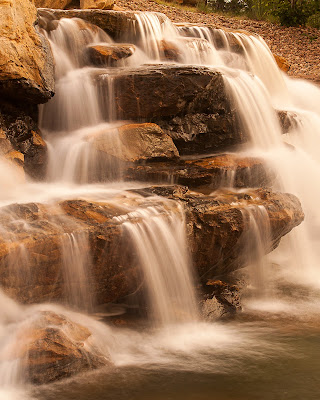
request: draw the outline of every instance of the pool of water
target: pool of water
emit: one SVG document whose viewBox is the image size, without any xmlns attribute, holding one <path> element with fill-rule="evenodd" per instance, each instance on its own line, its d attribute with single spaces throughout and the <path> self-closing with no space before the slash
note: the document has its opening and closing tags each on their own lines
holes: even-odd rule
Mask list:
<svg viewBox="0 0 320 400">
<path fill-rule="evenodd" d="M 196 328 L 192 326 L 177 327 L 171 331 L 141 332 L 124 330 L 126 335 L 131 336 L 131 347 L 126 344 L 122 355 L 118 355 L 115 366 L 91 373 L 87 373 L 70 380 L 38 388 L 32 391 L 33 397 L 40 400 L 73 400 L 100 400 L 104 399 L 121 400 L 291 400 L 319 400 L 320 392 L 320 317 L 308 314 L 268 313 L 248 310 L 237 320 L 223 323 L 201 324 Z"/>
</svg>

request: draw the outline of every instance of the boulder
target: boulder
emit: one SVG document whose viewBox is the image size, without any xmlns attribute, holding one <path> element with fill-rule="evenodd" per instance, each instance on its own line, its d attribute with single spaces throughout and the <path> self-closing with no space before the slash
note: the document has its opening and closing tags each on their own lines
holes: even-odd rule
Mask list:
<svg viewBox="0 0 320 400">
<path fill-rule="evenodd" d="M 128 32 L 134 31 L 134 25 L 136 20 L 135 16 L 135 12 L 106 10 L 83 10 L 79 9 L 67 10 L 52 10 L 43 8 L 45 9 L 38 9 L 38 15 L 44 18 L 48 18 L 48 12 L 50 13 L 50 17 L 54 19 L 69 18 L 80 18 L 102 29 L 114 39 L 118 41 L 126 37 Z"/>
<path fill-rule="evenodd" d="M 80 8 L 83 9 L 93 9 L 110 10 L 113 8 L 115 1 L 116 0 L 80 0 Z"/>
<path fill-rule="evenodd" d="M 127 44 L 113 43 L 115 44 L 92 45 L 87 47 L 86 53 L 90 63 L 97 66 L 106 64 L 110 66 L 116 65 L 118 61 L 129 57 L 134 54 L 135 50 L 135 46 L 131 44 Z"/>
<path fill-rule="evenodd" d="M 225 91 L 223 78 L 220 72 L 204 67 L 198 67 L 175 65 L 150 65 L 134 69 L 128 69 L 109 75 L 112 79 L 114 90 L 116 115 L 118 119 L 129 119 L 138 121 L 153 122 L 159 125 L 165 132 L 171 136 L 181 155 L 188 154 L 205 154 L 220 150 L 225 150 L 249 139 L 242 134 Z M 109 83 L 102 71 L 98 71 L 94 74 L 101 88 L 101 92 L 107 91 Z"/>
<path fill-rule="evenodd" d="M 35 6 L 38 8 L 42 8 L 59 9 L 63 9 L 69 5 L 72 1 L 73 0 L 34 0 Z"/>
<path fill-rule="evenodd" d="M 92 335 L 89 329 L 74 321 L 70 318 L 52 311 L 42 311 L 23 322 L 22 328 L 17 337 L 18 342 L 13 353 L 15 357 L 21 359 L 22 366 L 26 371 L 26 376 L 28 381 L 34 384 L 45 384 L 59 380 L 88 370 L 92 370 L 103 366 L 109 363 L 108 359 L 104 356 L 89 342 Z"/>
<path fill-rule="evenodd" d="M 97 305 L 119 300 L 132 293 L 136 292 L 143 280 L 135 250 L 127 239 L 121 224 L 128 221 L 134 223 L 140 219 L 133 210 L 154 206 L 163 209 L 164 215 L 168 212 L 181 212 L 178 203 L 183 205 L 186 215 L 187 235 L 191 254 L 194 261 L 194 267 L 202 281 L 239 269 L 246 265 L 246 244 L 243 239 L 247 226 L 243 211 L 247 207 L 264 206 L 270 221 L 271 238 L 270 247 L 265 251 L 270 251 L 278 245 L 281 237 L 303 221 L 304 216 L 299 202 L 295 196 L 261 189 L 238 193 L 230 192 L 216 192 L 210 195 L 189 192 L 187 188 L 180 186 L 160 186 L 119 193 L 109 200 L 98 202 L 79 200 L 64 200 L 57 205 L 25 204 L 14 204 L 0 209 L 0 223 L 2 227 L 0 238 L 0 279 L 4 292 L 10 296 L 25 303 L 42 302 L 50 300 L 65 302 L 65 283 L 63 279 L 62 245 L 69 233 L 75 239 L 80 235 L 85 235 L 86 241 L 81 243 L 81 250 L 93 260 L 88 267 L 86 283 Z"/>
<path fill-rule="evenodd" d="M 169 182 L 187 186 L 190 188 L 201 188 L 202 190 L 211 191 L 216 190 L 221 187 L 230 187 L 241 188 L 270 186 L 273 180 L 273 175 L 261 159 L 253 157 L 244 157 L 234 154 L 225 154 L 201 159 L 191 160 L 181 160 L 175 163 L 162 162 L 152 163 L 145 163 L 141 165 L 128 166 L 123 176 L 129 180 L 147 181 L 156 183 Z"/>
<path fill-rule="evenodd" d="M 10 151 L 14 150 L 22 153 L 24 160 L 24 168 L 28 175 L 41 180 L 44 177 L 47 158 L 47 148 L 46 144 L 42 138 L 41 133 L 36 122 L 38 115 L 37 107 L 34 105 L 15 105 L 0 101 L 0 132 L 2 132 L 2 140 L 0 139 L 1 144 L 3 150 Z"/>
<path fill-rule="evenodd" d="M 18 0 L 1 0 L 0 5 L 0 87 L 1 97 L 7 99 L 13 99 L 20 102 L 26 103 L 30 102 L 36 104 L 43 103 L 49 100 L 54 94 L 54 76 L 53 59 L 50 47 L 47 40 L 43 35 L 39 34 L 34 26 L 37 20 L 37 12 L 35 7 L 30 1 Z"/>
<path fill-rule="evenodd" d="M 204 293 L 204 300 L 201 301 L 200 306 L 202 316 L 205 320 L 212 321 L 223 318 L 231 318 L 233 317 L 242 310 L 241 302 L 240 285 L 237 284 L 224 282 L 220 280 L 215 280 L 211 279 L 206 282 Z"/>
<path fill-rule="evenodd" d="M 290 65 L 288 61 L 283 57 L 279 55 L 275 54 L 273 54 L 273 56 L 280 70 L 282 70 L 284 72 L 288 72 L 290 68 Z"/>
<path fill-rule="evenodd" d="M 177 159 L 179 155 L 178 151 L 173 142 L 170 136 L 166 135 L 157 124 L 147 123 L 142 124 L 129 124 L 121 126 L 112 132 L 104 132 L 98 133 L 88 139 L 96 149 L 111 156 L 119 159 L 122 161 L 135 162 L 139 162 L 147 160 L 170 160 Z"/>
</svg>

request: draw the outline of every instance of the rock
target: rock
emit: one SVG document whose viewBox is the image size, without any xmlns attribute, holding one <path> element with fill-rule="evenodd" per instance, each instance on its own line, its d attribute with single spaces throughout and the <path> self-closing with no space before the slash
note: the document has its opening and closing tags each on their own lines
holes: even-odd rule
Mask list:
<svg viewBox="0 0 320 400">
<path fill-rule="evenodd" d="M 93 9 L 110 10 L 113 8 L 115 1 L 116 0 L 80 0 L 80 8 L 83 9 Z"/>
<path fill-rule="evenodd" d="M 90 342 L 91 333 L 89 329 L 63 315 L 50 311 L 42 311 L 23 323 L 23 329 L 18 335 L 18 342 L 16 346 L 15 356 L 22 359 L 22 366 L 26 371 L 27 380 L 34 384 L 45 384 L 59 380 L 88 370 L 92 370 L 103 366 L 109 363 L 108 359 L 101 354 Z"/>
<path fill-rule="evenodd" d="M 226 154 L 195 160 L 181 160 L 175 163 L 160 162 L 154 163 L 145 163 L 141 165 L 128 166 L 124 175 L 126 179 L 158 183 L 164 182 L 185 185 L 191 188 L 200 188 L 212 191 L 216 190 L 221 187 L 233 187 L 237 188 L 252 187 L 261 187 L 270 186 L 273 179 L 273 175 L 265 165 L 262 159 L 250 157 L 243 157 L 233 154 Z"/>
<path fill-rule="evenodd" d="M 205 320 L 212 321 L 223 318 L 228 318 L 233 317 L 242 310 L 240 293 L 239 286 L 235 284 L 231 284 L 224 282 L 220 280 L 209 280 L 206 284 L 205 289 L 206 293 L 205 298 L 201 303 L 201 312 L 202 316 Z"/>
<path fill-rule="evenodd" d="M 94 65 L 106 65 L 113 66 L 117 64 L 117 61 L 127 58 L 134 54 L 135 50 L 135 46 L 131 44 L 124 44 L 117 43 L 113 44 L 93 45 L 87 47 L 86 53 L 90 63 Z"/>
<path fill-rule="evenodd" d="M 282 133 L 288 133 L 297 128 L 299 119 L 298 115 L 296 112 L 284 110 L 278 110 L 277 113 L 280 124 L 282 129 Z"/>
<path fill-rule="evenodd" d="M 53 19 L 70 18 L 80 18 L 102 29 L 114 39 L 120 41 L 122 37 L 126 37 L 128 32 L 134 31 L 134 24 L 136 20 L 134 12 L 125 12 L 109 10 L 60 10 L 38 9 L 38 16 L 46 18 L 49 12 Z"/>
<path fill-rule="evenodd" d="M 87 276 L 86 282 L 96 303 L 101 304 L 117 301 L 134 292 L 141 286 L 142 278 L 138 259 L 121 226 L 127 220 L 134 222 L 138 220 L 133 210 L 153 206 L 163 207 L 164 215 L 169 208 L 173 213 L 180 212 L 176 202 L 180 202 L 184 207 L 186 214 L 187 234 L 190 252 L 195 263 L 194 267 L 202 282 L 231 272 L 245 266 L 247 261 L 243 236 L 248 228 L 242 211 L 247 207 L 264 206 L 270 218 L 271 240 L 270 247 L 265 251 L 270 251 L 278 245 L 281 237 L 303 221 L 304 216 L 300 204 L 295 196 L 261 189 L 238 193 L 228 192 L 216 192 L 209 196 L 189 192 L 187 188 L 179 186 L 159 186 L 119 193 L 108 201 L 96 202 L 81 200 L 68 200 L 60 202 L 58 207 L 54 205 L 28 204 L 14 204 L 0 209 L 0 222 L 2 229 L 0 236 L 0 279 L 4 293 L 24 303 L 51 301 L 65 301 L 65 284 L 63 279 L 62 244 L 66 239 L 66 235 L 72 233 L 74 238 L 84 234 L 88 241 L 81 242 L 81 247 L 85 254 L 90 254 L 92 261 Z M 163 197 L 176 200 L 168 203 Z"/>
<path fill-rule="evenodd" d="M 179 190 L 168 191 L 166 187 L 150 187 L 145 190 L 145 195 L 157 194 L 180 201 L 184 206 L 186 214 L 188 236 L 191 254 L 196 262 L 195 266 L 202 281 L 224 275 L 243 267 L 247 264 L 246 244 L 242 239 L 246 226 L 242 210 L 249 206 L 264 206 L 269 218 L 271 233 L 270 251 L 278 246 L 281 238 L 304 220 L 304 216 L 299 200 L 294 196 L 290 194 L 273 192 L 266 189 L 255 189 L 239 193 L 225 191 L 221 192 L 215 192 L 208 196 Z"/>
<path fill-rule="evenodd" d="M 34 26 L 37 20 L 37 16 L 36 9 L 30 1 L 18 0 L 1 0 L 0 5 L 1 9 L 0 18 L 0 85 L 1 97 L 7 99 L 13 99 L 25 103 L 30 102 L 36 104 L 43 103 L 49 100 L 54 94 L 54 80 L 53 59 L 50 47 L 47 40 L 43 35 L 39 34 Z"/>
<path fill-rule="evenodd" d="M 35 122 L 38 117 L 37 107 L 33 105 L 32 106 L 14 105 L 0 101 L 0 130 L 2 133 L 2 140 L 0 137 L 0 147 L 2 149 L 4 145 L 8 152 L 14 150 L 23 154 L 24 158 L 24 168 L 28 175 L 41 180 L 44 177 L 47 158 L 47 147 Z"/>
<path fill-rule="evenodd" d="M 115 130 L 110 138 L 110 132 L 102 132 L 97 134 L 89 139 L 93 144 L 96 149 L 122 161 L 139 162 L 146 160 L 170 160 L 179 158 L 179 154 L 170 136 L 164 134 L 160 127 L 155 124 L 149 123 L 143 124 L 132 124 L 124 125 Z"/>
<path fill-rule="evenodd" d="M 151 65 L 119 72 L 113 75 L 107 75 L 112 78 L 114 89 L 116 114 L 118 119 L 127 119 L 157 123 L 165 132 L 171 136 L 181 155 L 188 154 L 202 154 L 211 153 L 217 150 L 223 150 L 248 140 L 241 132 L 225 91 L 223 78 L 221 73 L 205 67 L 199 67 L 168 65 Z M 99 83 L 102 92 L 108 90 L 109 81 L 105 77 L 103 72 L 97 71 L 95 76 Z"/>
<path fill-rule="evenodd" d="M 72 1 L 73 0 L 35 0 L 34 2 L 36 7 L 39 8 L 44 8 L 59 9 L 63 9 L 67 7 Z"/>
<path fill-rule="evenodd" d="M 290 65 L 287 60 L 283 57 L 276 54 L 273 54 L 273 56 L 280 70 L 282 70 L 284 72 L 288 72 L 290 68 Z"/>
<path fill-rule="evenodd" d="M 169 40 L 161 40 L 159 44 L 159 49 L 161 54 L 162 52 L 162 57 L 164 60 L 168 60 L 178 62 L 181 56 L 181 53 L 177 47 L 174 42 L 170 42 Z"/>
</svg>

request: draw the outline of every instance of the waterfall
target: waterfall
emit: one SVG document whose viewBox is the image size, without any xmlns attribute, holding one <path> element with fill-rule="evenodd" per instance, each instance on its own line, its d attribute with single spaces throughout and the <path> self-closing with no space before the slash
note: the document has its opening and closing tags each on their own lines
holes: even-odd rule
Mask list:
<svg viewBox="0 0 320 400">
<path fill-rule="evenodd" d="M 179 206 L 175 211 L 166 210 L 162 207 L 149 207 L 129 214 L 130 219 L 123 224 L 123 229 L 128 233 L 129 239 L 133 244 L 138 256 L 139 263 L 144 275 L 145 284 L 148 294 L 151 318 L 158 324 L 165 325 L 197 320 L 197 311 L 195 291 L 191 268 L 191 262 L 187 247 L 186 231 L 183 207 Z"/>
<path fill-rule="evenodd" d="M 268 271 L 269 265 L 265 255 L 271 250 L 271 236 L 269 216 L 264 206 L 248 206 L 241 210 L 244 222 L 244 233 L 242 239 L 244 243 L 244 255 L 250 276 L 249 281 L 253 287 L 254 298 L 262 298 L 268 296 Z"/>
<path fill-rule="evenodd" d="M 85 321 L 93 332 L 91 341 L 109 355 L 116 366 L 152 364 L 152 357 L 161 364 L 172 362 L 180 368 L 192 358 L 192 350 L 197 350 L 197 363 L 202 364 L 202 356 L 211 345 L 211 358 L 215 358 L 225 332 L 220 325 L 210 325 L 199 322 L 196 286 L 186 234 L 194 228 L 186 225 L 185 210 L 179 202 L 151 197 L 147 206 L 141 206 L 141 197 L 119 194 L 125 185 L 121 180 L 123 175 L 122 144 L 119 138 L 115 83 L 117 69 L 108 65 L 88 66 L 88 46 L 114 44 L 113 40 L 99 28 L 79 19 L 61 19 L 56 29 L 47 34 L 54 54 L 56 66 L 56 96 L 40 109 L 40 125 L 48 147 L 48 161 L 46 183 L 28 183 L 19 191 L 16 186 L 25 181 L 19 171 L 0 158 L 0 184 L 6 193 L 0 192 L 0 200 L 6 203 L 41 200 L 43 212 L 49 215 L 46 220 L 16 218 L 13 211 L 0 227 L 4 232 L 10 224 L 11 245 L 20 231 L 29 232 L 46 233 L 45 228 L 54 227 L 54 250 L 59 254 L 57 263 L 62 283 L 62 307 L 43 304 L 36 306 L 20 306 L 0 291 L 0 386 L 14 390 L 25 383 L 26 373 L 19 357 L 19 337 L 39 310 L 53 309 L 71 316 L 74 321 Z M 270 279 L 270 263 L 280 264 L 286 280 L 320 288 L 318 237 L 320 222 L 319 202 L 320 158 L 318 149 L 320 133 L 320 90 L 312 85 L 284 78 L 264 41 L 259 37 L 204 27 L 174 25 L 165 15 L 157 13 L 136 13 L 130 38 L 137 48 L 135 54 L 119 64 L 122 74 L 129 67 L 139 67 L 144 64 L 178 64 L 207 66 L 222 74 L 226 92 L 243 136 L 248 138 L 247 153 L 262 157 L 276 176 L 274 188 L 296 194 L 301 200 L 306 213 L 306 222 L 282 242 L 278 249 L 267 258 L 263 256 L 272 247 L 268 211 L 262 206 L 242 207 L 244 264 L 248 264 L 255 298 L 272 298 L 273 294 L 268 286 Z M 84 227 L 81 232 L 70 217 L 56 213 L 50 202 L 62 199 L 89 199 L 98 203 L 97 207 L 107 203 L 118 212 L 106 216 L 86 209 L 83 218 L 97 218 L 99 226 L 98 241 L 103 242 L 103 224 L 108 221 L 122 226 L 121 236 L 131 253 L 130 262 L 137 264 L 142 275 L 154 336 L 141 335 L 127 328 L 126 332 L 96 321 L 92 318 L 67 311 L 67 307 L 86 313 L 94 311 L 96 283 L 90 271 L 95 261 L 90 251 L 90 229 Z M 23 281 L 24 285 L 32 288 L 34 276 L 29 266 L 30 257 L 42 258 L 43 254 L 31 253 L 23 242 L 14 247 L 5 261 L 9 279 Z M 226 167 L 221 176 L 220 186 L 233 190 L 237 172 L 235 168 Z M 293 112 L 295 121 L 290 131 L 283 134 L 277 111 Z M 238 330 L 227 334 L 227 344 L 233 351 L 228 356 L 233 358 L 239 347 Z M 248 348 L 252 343 L 242 331 L 241 339 Z M 107 269 L 110 255 L 106 244 L 104 263 Z M 125 266 L 120 264 L 117 279 L 126 274 Z M 207 373 L 212 365 L 209 361 L 203 368 Z M 104 84 L 94 78 L 103 74 Z M 183 354 L 182 361 L 177 362 L 178 354 Z M 194 229 L 202 229 L 196 220 Z M 152 353 L 147 363 L 149 349 Z"/>
</svg>

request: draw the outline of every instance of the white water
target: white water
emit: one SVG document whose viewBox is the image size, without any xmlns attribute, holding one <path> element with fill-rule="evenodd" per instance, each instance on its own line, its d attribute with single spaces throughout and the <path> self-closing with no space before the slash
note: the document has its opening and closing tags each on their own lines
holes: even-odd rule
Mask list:
<svg viewBox="0 0 320 400">
<path fill-rule="evenodd" d="M 129 214 L 131 218 L 141 219 L 140 223 L 124 222 L 123 227 L 129 234 L 128 240 L 132 242 L 137 252 L 141 267 L 144 273 L 145 285 L 147 289 L 151 311 L 151 317 L 154 321 L 162 326 L 189 321 L 195 321 L 197 317 L 197 310 L 196 297 L 194 291 L 194 282 L 191 270 L 191 262 L 188 249 L 183 207 L 179 206 L 175 211 L 152 207 Z"/>
<path fill-rule="evenodd" d="M 284 268 L 282 274 L 293 282 L 302 281 L 309 285 L 320 286 L 319 257 L 317 246 L 320 218 L 318 203 L 320 191 L 317 187 L 320 176 L 319 136 L 320 90 L 310 84 L 284 79 L 262 39 L 241 34 L 232 34 L 241 47 L 244 55 L 233 54 L 231 58 L 225 57 L 230 48 L 228 35 L 224 36 L 225 49 L 217 50 L 213 37 L 207 28 L 191 28 L 189 38 L 183 37 L 177 28 L 164 16 L 148 13 L 136 15 L 140 60 L 128 61 L 128 65 L 139 65 L 144 62 L 164 62 L 161 41 L 166 40 L 175 45 L 180 63 L 217 66 L 223 74 L 243 130 L 250 136 L 253 152 L 266 158 L 278 174 L 277 188 L 298 195 L 306 214 L 306 222 L 286 239 L 285 246 L 281 246 L 272 256 L 276 262 L 280 260 Z M 154 208 L 152 204 L 148 208 L 129 211 L 136 222 L 126 221 L 123 225 L 136 249 L 148 289 L 152 319 L 164 328 L 148 336 L 131 331 L 123 333 L 85 316 L 69 313 L 65 309 L 44 305 L 40 307 L 66 313 L 76 321 L 81 321 L 92 330 L 95 343 L 117 366 L 162 363 L 182 368 L 177 352 L 191 357 L 195 353 L 201 359 L 201 352 L 212 349 L 214 354 L 218 352 L 251 351 L 256 357 L 259 351 L 259 341 L 240 329 L 240 333 L 226 327 L 197 323 L 185 323 L 197 319 L 196 303 L 186 243 L 183 210 L 176 213 Z M 3 204 L 17 202 L 80 197 L 103 200 L 112 197 L 123 188 L 122 184 L 81 186 L 76 185 L 109 179 L 110 173 L 97 178 L 100 168 L 120 169 L 109 162 L 100 164 L 88 138 L 95 131 L 110 130 L 110 125 L 105 124 L 103 115 L 108 114 L 108 122 L 116 118 L 112 98 L 112 81 L 109 82 L 109 97 L 103 105 L 99 103 L 97 89 L 91 77 L 95 69 L 84 65 L 83 47 L 93 43 L 111 42 L 110 38 L 99 30 L 88 31 L 83 22 L 79 31 L 79 21 L 61 20 L 58 29 L 49 35 L 56 60 L 57 93 L 54 99 L 42 108 L 40 123 L 47 139 L 50 155 L 48 178 L 54 185 L 27 184 L 23 189 L 17 187 L 18 174 L 0 160 L 2 171 L 1 184 L 6 190 L 0 194 Z M 83 283 L 90 265 L 90 254 L 84 254 L 87 238 L 76 238 L 75 233 L 66 233 L 66 240 L 63 244 L 66 270 L 65 281 L 69 283 L 69 303 L 84 310 L 91 301 L 88 288 Z M 19 306 L 0 292 L 2 311 L 0 315 L 0 353 L 13 346 L 26 314 L 36 312 L 37 308 Z M 254 239 L 253 243 L 254 285 L 262 289 L 267 267 L 260 256 L 267 241 L 267 227 L 263 225 L 265 218 L 254 218 L 248 211 L 248 217 Z M 10 361 L 0 360 L 0 399 L 16 399 L 26 395 L 18 389 L 25 379 L 18 360 Z M 298 112 L 299 124 L 296 130 L 282 138 L 274 106 Z M 281 144 L 283 139 L 297 147 L 296 151 L 289 150 Z M 273 306 L 269 297 L 264 309 L 270 310 Z M 173 329 L 165 329 L 172 324 L 180 324 Z M 265 217 L 264 210 L 258 210 L 259 215 Z M 111 176 L 118 178 L 117 174 L 111 171 Z"/>
</svg>

